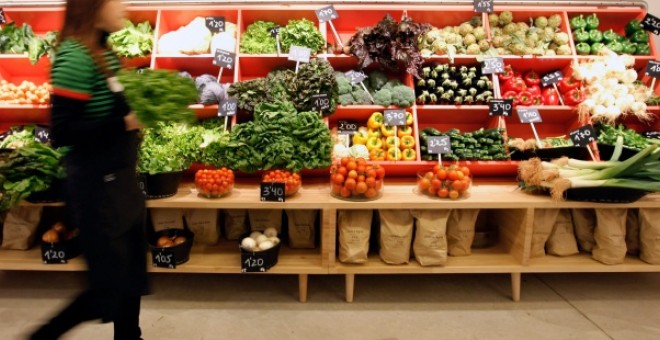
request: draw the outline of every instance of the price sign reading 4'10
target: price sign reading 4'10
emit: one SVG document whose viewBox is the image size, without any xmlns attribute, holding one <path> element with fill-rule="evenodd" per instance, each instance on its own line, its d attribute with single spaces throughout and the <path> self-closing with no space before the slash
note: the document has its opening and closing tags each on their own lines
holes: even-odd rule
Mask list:
<svg viewBox="0 0 660 340">
<path fill-rule="evenodd" d="M 329 97 L 327 93 L 319 93 L 321 94 L 316 94 L 312 95 L 312 102 L 313 110 L 316 111 L 321 111 L 330 109 L 330 101 Z"/>
<path fill-rule="evenodd" d="M 311 54 L 311 49 L 306 47 L 296 46 L 291 46 L 289 51 L 288 60 L 299 62 L 305 62 L 305 63 L 309 62 Z"/>
<path fill-rule="evenodd" d="M 346 134 L 350 134 L 354 133 L 359 130 L 358 129 L 358 123 L 354 121 L 340 120 L 338 122 L 338 132 L 341 133 Z"/>
<path fill-rule="evenodd" d="M 552 86 L 553 85 L 557 83 L 561 80 L 563 79 L 563 73 L 558 70 L 547 74 L 542 77 L 541 81 L 542 83 L 542 87 Z"/>
<path fill-rule="evenodd" d="M 261 191 L 260 193 L 260 201 L 279 202 L 285 202 L 285 183 L 268 183 L 262 182 L 260 186 Z"/>
<path fill-rule="evenodd" d="M 659 18 L 654 16 L 649 13 L 647 13 L 641 23 L 643 29 L 644 29 L 656 35 L 660 35 L 660 20 Z"/>
<path fill-rule="evenodd" d="M 492 13 L 493 11 L 493 0 L 474 0 L 474 11 L 478 13 Z"/>
<path fill-rule="evenodd" d="M 428 152 L 431 154 L 447 154 L 452 152 L 451 145 L 450 136 L 429 136 L 427 144 Z"/>
<path fill-rule="evenodd" d="M 236 60 L 235 53 L 220 49 L 216 49 L 213 64 L 220 67 L 230 69 L 232 69 Z"/>
<path fill-rule="evenodd" d="M 263 253 L 247 253 L 241 252 L 241 272 L 266 272 L 267 270 L 265 266 L 266 261 L 265 261 Z"/>
<path fill-rule="evenodd" d="M 588 144 L 596 140 L 596 133 L 592 125 L 586 125 L 581 127 L 576 130 L 570 132 L 570 137 L 574 145 L 579 147 L 583 147 L 588 146 Z"/>
<path fill-rule="evenodd" d="M 346 72 L 345 74 L 351 81 L 351 83 L 356 84 L 363 82 L 366 78 L 366 76 L 363 72 L 351 70 L 351 71 Z"/>
<path fill-rule="evenodd" d="M 66 247 L 60 245 L 51 243 L 50 245 L 42 245 L 42 259 L 44 264 L 63 264 L 67 263 Z"/>
<path fill-rule="evenodd" d="M 390 126 L 401 126 L 406 125 L 406 111 L 402 109 L 393 109 L 384 111 L 385 125 Z"/>
<path fill-rule="evenodd" d="M 504 71 L 504 62 L 502 57 L 491 57 L 493 58 L 488 58 L 484 59 L 482 69 L 482 73 L 485 74 L 496 74 L 503 73 Z"/>
<path fill-rule="evenodd" d="M 224 32 L 225 30 L 225 17 L 223 16 L 210 16 L 205 18 L 206 26 L 212 33 L 217 33 Z"/>
<path fill-rule="evenodd" d="M 489 116 L 510 116 L 512 112 L 513 103 L 513 99 L 491 99 L 489 103 Z"/>
<path fill-rule="evenodd" d="M 234 98 L 230 98 L 221 102 L 218 108 L 219 109 L 218 114 L 219 117 L 227 117 L 236 115 L 237 111 L 237 108 L 238 100 Z"/>
<path fill-rule="evenodd" d="M 173 250 L 166 248 L 157 248 L 152 251 L 152 262 L 153 266 L 157 267 L 174 269 L 176 267 L 176 263 L 174 257 Z"/>
<path fill-rule="evenodd" d="M 338 14 L 337 12 L 332 5 L 319 9 L 315 11 L 320 24 L 328 21 L 333 20 L 338 18 Z"/>
<path fill-rule="evenodd" d="M 538 109 L 534 108 L 526 108 L 518 107 L 517 110 L 518 115 L 521 123 L 538 123 L 542 122 L 542 119 Z"/>
</svg>

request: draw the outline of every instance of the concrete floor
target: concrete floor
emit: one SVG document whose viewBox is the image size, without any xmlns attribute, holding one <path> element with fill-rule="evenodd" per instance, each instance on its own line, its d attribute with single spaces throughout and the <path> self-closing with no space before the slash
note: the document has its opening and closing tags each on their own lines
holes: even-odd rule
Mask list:
<svg viewBox="0 0 660 340">
<path fill-rule="evenodd" d="M 660 273 L 568 274 L 523 275 L 522 301 L 516 304 L 510 300 L 509 275 L 478 275 L 356 276 L 355 302 L 351 304 L 344 302 L 343 276 L 310 276 L 308 304 L 297 303 L 297 276 L 153 274 L 154 294 L 144 299 L 141 322 L 144 339 L 315 339 L 358 339 L 362 340 L 431 339 L 660 339 Z M 25 334 L 60 308 L 81 288 L 84 281 L 82 273 L 0 272 L 0 339 L 23 339 Z M 66 335 L 66 339 L 112 339 L 112 326 L 87 322 Z"/>
</svg>

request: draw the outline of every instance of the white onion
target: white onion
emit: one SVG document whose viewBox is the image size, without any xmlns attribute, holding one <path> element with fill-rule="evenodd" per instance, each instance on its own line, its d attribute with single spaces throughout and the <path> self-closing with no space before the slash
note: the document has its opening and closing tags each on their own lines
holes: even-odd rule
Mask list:
<svg viewBox="0 0 660 340">
<path fill-rule="evenodd" d="M 595 100 L 591 99 L 588 99 L 583 102 L 583 104 L 590 110 L 592 110 L 596 105 L 596 104 Z"/>
<path fill-rule="evenodd" d="M 635 102 L 631 107 L 631 111 L 636 115 L 646 113 L 647 107 L 647 105 L 643 102 Z"/>
<path fill-rule="evenodd" d="M 275 245 L 279 244 L 280 243 L 280 239 L 277 237 L 270 237 L 269 240 L 270 241 Z"/>
<path fill-rule="evenodd" d="M 262 234 L 260 235 L 256 238 L 256 243 L 259 245 L 264 242 L 268 240 L 268 237 Z"/>
<path fill-rule="evenodd" d="M 264 231 L 264 234 L 269 238 L 277 236 L 278 233 L 276 228 L 270 227 Z"/>
<path fill-rule="evenodd" d="M 259 245 L 259 249 L 262 250 L 267 250 L 273 247 L 274 247 L 274 245 L 271 241 L 267 240 L 265 241 L 260 243 Z"/>
<path fill-rule="evenodd" d="M 241 247 L 247 250 L 253 250 L 257 245 L 256 241 L 254 239 L 247 237 L 248 238 L 244 238 L 241 243 Z"/>
<path fill-rule="evenodd" d="M 633 69 L 629 69 L 627 70 L 626 70 L 621 78 L 621 81 L 626 84 L 630 84 L 637 80 L 637 72 Z"/>
<path fill-rule="evenodd" d="M 596 106 L 593 110 L 594 115 L 599 115 L 597 116 L 605 115 L 607 111 L 606 107 L 601 104 L 597 105 Z"/>
<path fill-rule="evenodd" d="M 260 236 L 258 235 L 262 235 L 262 233 L 258 231 L 253 231 L 250 235 L 249 237 L 255 240 Z"/>
</svg>

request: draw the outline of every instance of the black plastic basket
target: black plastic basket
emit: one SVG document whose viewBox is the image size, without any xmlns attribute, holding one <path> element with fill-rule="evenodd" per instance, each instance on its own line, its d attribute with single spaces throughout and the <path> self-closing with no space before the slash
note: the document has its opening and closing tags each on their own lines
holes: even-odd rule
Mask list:
<svg viewBox="0 0 660 340">
<path fill-rule="evenodd" d="M 83 251 L 82 246 L 82 242 L 80 236 L 76 235 L 70 239 L 55 243 L 48 243 L 42 242 L 41 245 L 42 254 L 50 250 L 55 252 L 64 251 L 65 257 L 61 263 L 63 263 L 80 255 Z M 58 261 L 48 262 L 49 263 L 58 263 Z M 45 258 L 44 260 L 45 264 L 46 262 Z"/>
<path fill-rule="evenodd" d="M 278 259 L 281 246 L 281 241 L 275 245 L 271 248 L 263 251 L 256 252 L 247 250 L 240 246 L 243 239 L 250 236 L 250 232 L 242 235 L 239 239 L 239 247 L 241 255 L 241 267 L 243 272 L 260 272 L 267 271 L 278 263 Z M 258 265 L 255 270 L 246 270 L 245 267 L 244 262 L 250 259 L 260 260 L 264 261 Z M 259 269 L 263 268 L 263 270 Z"/>
<path fill-rule="evenodd" d="M 551 148 L 535 149 L 530 156 L 533 157 L 537 157 L 544 161 L 549 161 L 563 157 L 567 157 L 575 159 L 583 160 L 587 160 L 591 159 L 589 152 L 586 147 L 581 147 L 570 146 L 566 147 L 557 147 Z"/>
<path fill-rule="evenodd" d="M 146 197 L 149 199 L 154 199 L 165 198 L 173 196 L 177 193 L 179 184 L 183 175 L 183 171 L 179 171 L 177 172 L 172 172 L 153 174 L 140 174 L 145 177 L 146 191 Z"/>
<path fill-rule="evenodd" d="M 186 228 L 184 229 L 165 229 L 154 233 L 149 240 L 149 247 L 152 253 L 164 250 L 172 253 L 176 265 L 182 264 L 188 261 L 189 259 L 194 239 L 194 234 Z M 166 248 L 157 246 L 157 241 L 161 236 L 174 237 L 182 236 L 186 237 L 186 241 L 178 245 Z"/>
<path fill-rule="evenodd" d="M 25 200 L 32 203 L 48 203 L 59 202 L 63 201 L 63 192 L 64 180 L 55 179 L 51 184 L 46 190 L 31 193 Z"/>
<path fill-rule="evenodd" d="M 640 199 L 649 193 L 648 191 L 628 188 L 608 187 L 593 187 L 589 188 L 576 188 L 568 189 L 565 193 L 565 199 L 573 201 L 593 202 L 600 203 L 631 203 Z"/>
</svg>

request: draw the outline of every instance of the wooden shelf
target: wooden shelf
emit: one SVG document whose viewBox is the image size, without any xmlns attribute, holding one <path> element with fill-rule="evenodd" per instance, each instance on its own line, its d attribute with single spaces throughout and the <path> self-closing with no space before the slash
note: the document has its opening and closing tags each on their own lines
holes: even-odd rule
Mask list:
<svg viewBox="0 0 660 340">
<path fill-rule="evenodd" d="M 637 257 L 627 256 L 624 263 L 615 265 L 607 265 L 592 259 L 591 254 L 581 253 L 582 254 L 565 257 L 561 257 L 550 255 L 540 258 L 534 258 L 529 260 L 529 265 L 523 268 L 523 272 L 534 273 L 574 272 L 660 272 L 660 265 L 651 265 L 641 260 Z"/>
</svg>

